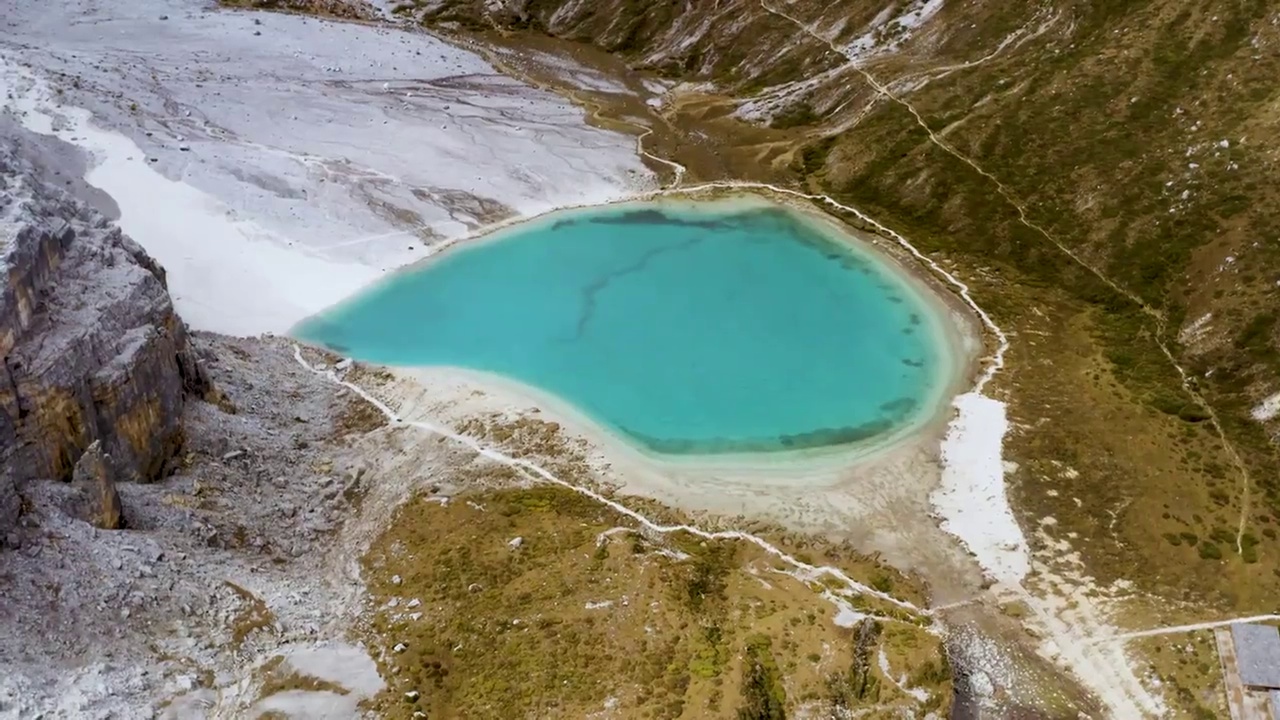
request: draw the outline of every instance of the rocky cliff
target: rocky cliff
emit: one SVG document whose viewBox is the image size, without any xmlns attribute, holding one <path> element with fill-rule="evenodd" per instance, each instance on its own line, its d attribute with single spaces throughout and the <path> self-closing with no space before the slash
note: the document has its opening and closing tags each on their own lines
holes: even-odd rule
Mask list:
<svg viewBox="0 0 1280 720">
<path fill-rule="evenodd" d="M 70 480 L 81 454 L 96 442 L 111 461 L 110 473 L 120 481 L 149 482 L 161 477 L 183 443 L 182 411 L 187 394 L 204 394 L 209 385 L 188 343 L 186 328 L 174 311 L 161 268 L 102 214 L 85 206 L 49 182 L 52 172 L 32 160 L 33 151 L 9 133 L 0 142 L 0 266 L 6 279 L 0 298 L 0 513 L 0 529 L 15 520 L 19 507 L 18 493 L 25 482 L 41 479 Z"/>
</svg>

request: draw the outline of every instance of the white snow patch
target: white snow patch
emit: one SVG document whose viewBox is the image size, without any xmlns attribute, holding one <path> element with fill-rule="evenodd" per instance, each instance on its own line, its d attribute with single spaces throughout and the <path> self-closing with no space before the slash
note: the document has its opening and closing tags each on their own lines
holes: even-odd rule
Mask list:
<svg viewBox="0 0 1280 720">
<path fill-rule="evenodd" d="M 585 603 L 584 609 L 589 610 L 603 609 L 611 607 L 613 604 L 613 600 L 603 600 L 605 601 L 593 602 L 589 602 Z"/>
<path fill-rule="evenodd" d="M 1208 325 L 1213 317 L 1213 313 L 1209 312 L 1198 318 L 1184 327 L 1179 334 L 1179 342 L 1185 345 L 1192 343 L 1200 339 L 1208 329 Z"/>
<path fill-rule="evenodd" d="M 1030 569 L 1030 554 L 1026 540 L 1011 510 L 1006 492 L 1002 459 L 1002 441 L 1008 425 L 1004 403 L 971 391 L 956 397 L 953 403 L 957 412 L 942 443 L 943 470 L 940 488 L 931 495 L 931 502 L 942 520 L 941 528 L 959 539 L 977 559 L 980 565 L 999 582 L 1018 584 Z"/>
<path fill-rule="evenodd" d="M 890 680 L 899 690 L 912 697 L 918 702 L 923 703 L 928 701 L 930 695 L 928 691 L 922 688 L 907 687 L 908 679 L 905 674 L 900 677 L 895 677 L 890 666 L 886 652 L 882 646 L 879 650 L 878 655 L 878 660 L 879 668 L 884 676 Z"/>
<path fill-rule="evenodd" d="M 885 53 L 896 51 L 912 35 L 913 31 L 921 27 L 931 19 L 944 6 L 945 0 L 917 0 L 910 4 L 904 12 L 896 17 L 892 17 L 892 8 L 886 8 L 868 25 L 866 32 L 843 47 L 843 54 L 856 64 L 863 60 Z"/>
<path fill-rule="evenodd" d="M 1264 400 L 1252 409 L 1252 416 L 1255 420 L 1263 422 L 1271 420 L 1280 415 L 1280 392 L 1277 392 Z"/>
<path fill-rule="evenodd" d="M 847 628 L 855 627 L 860 622 L 868 617 L 866 614 L 856 611 L 846 599 L 829 591 L 823 591 L 822 597 L 836 606 L 837 611 L 833 621 L 838 627 Z"/>
</svg>

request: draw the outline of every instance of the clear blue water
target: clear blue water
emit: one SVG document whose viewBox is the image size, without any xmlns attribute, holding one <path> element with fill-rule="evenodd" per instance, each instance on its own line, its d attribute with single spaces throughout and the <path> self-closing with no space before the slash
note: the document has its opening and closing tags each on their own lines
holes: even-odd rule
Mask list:
<svg viewBox="0 0 1280 720">
<path fill-rule="evenodd" d="M 395 366 L 452 366 L 499 374 L 554 394 L 654 452 L 674 454 L 757 452 L 848 444 L 892 433 L 936 409 L 954 368 L 936 310 L 880 259 L 852 247 L 794 211 L 768 204 L 650 204 L 619 205 L 558 213 L 453 248 L 425 264 L 397 274 L 348 301 L 298 325 L 295 336 L 357 359 Z"/>
</svg>

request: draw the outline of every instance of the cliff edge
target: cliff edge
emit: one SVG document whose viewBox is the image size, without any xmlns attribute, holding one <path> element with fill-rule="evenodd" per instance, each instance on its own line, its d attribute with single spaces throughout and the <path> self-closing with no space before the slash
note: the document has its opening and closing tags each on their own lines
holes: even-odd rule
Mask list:
<svg viewBox="0 0 1280 720">
<path fill-rule="evenodd" d="M 183 443 L 182 413 L 186 396 L 206 393 L 210 386 L 189 344 L 186 327 L 174 311 L 162 268 L 106 217 L 52 184 L 62 171 L 38 163 L 18 133 L 4 133 L 0 140 L 0 269 L 5 279 L 0 300 L 0 532 L 17 521 L 23 484 L 40 479 L 71 480 L 79 457 L 96 442 L 107 457 L 114 481 L 152 482 L 163 476 Z"/>
</svg>

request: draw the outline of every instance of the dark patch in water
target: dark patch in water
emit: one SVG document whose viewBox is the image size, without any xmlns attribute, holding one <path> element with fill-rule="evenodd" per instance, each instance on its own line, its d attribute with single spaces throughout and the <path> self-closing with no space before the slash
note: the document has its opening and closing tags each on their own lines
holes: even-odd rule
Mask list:
<svg viewBox="0 0 1280 720">
<path fill-rule="evenodd" d="M 774 438 L 757 438 L 738 440 L 726 438 L 715 438 L 704 440 L 687 440 L 655 437 L 622 428 L 624 432 L 655 452 L 677 455 L 696 454 L 716 454 L 746 452 L 761 453 L 835 446 L 854 443 L 877 437 L 894 429 L 895 422 L 885 417 L 861 425 L 832 428 L 823 428 L 804 433 L 784 435 Z"/>
<path fill-rule="evenodd" d="M 922 320 L 918 313 L 911 313 L 909 316 L 909 321 L 912 326 L 917 326 L 921 324 Z"/>
<path fill-rule="evenodd" d="M 887 297 L 889 302 L 896 304 L 900 304 L 904 302 L 903 298 L 893 295 Z"/>
<path fill-rule="evenodd" d="M 923 360 L 913 360 L 905 358 L 901 360 L 902 364 L 912 367 L 918 368 L 922 368 L 925 364 Z"/>
<path fill-rule="evenodd" d="M 914 329 L 910 327 L 901 329 L 901 333 L 904 335 L 914 335 Z"/>
<path fill-rule="evenodd" d="M 918 403 L 913 399 L 908 397 L 904 397 L 881 404 L 879 408 L 883 413 L 897 417 L 902 417 L 906 415 L 916 408 Z"/>
<path fill-rule="evenodd" d="M 604 215 L 591 218 L 587 221 L 594 224 L 613 225 L 663 225 L 683 227 L 694 227 L 710 230 L 722 230 L 731 228 L 742 224 L 746 218 L 741 216 L 703 220 L 698 220 L 669 215 L 659 210 L 651 209 L 625 211 L 615 215 Z M 557 223 L 554 227 L 558 229 L 561 223 Z"/>
</svg>

